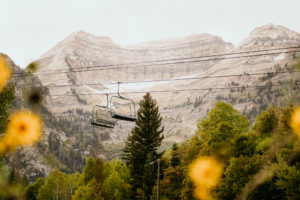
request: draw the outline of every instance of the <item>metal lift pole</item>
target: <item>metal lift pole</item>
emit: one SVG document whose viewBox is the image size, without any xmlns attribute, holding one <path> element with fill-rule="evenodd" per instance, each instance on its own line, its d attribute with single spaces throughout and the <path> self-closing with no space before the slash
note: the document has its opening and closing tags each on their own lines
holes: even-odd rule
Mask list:
<svg viewBox="0 0 300 200">
<path fill-rule="evenodd" d="M 109 107 L 108 94 L 109 93 L 106 93 L 107 105 L 107 109 Z"/>
<path fill-rule="evenodd" d="M 160 159 L 157 160 L 158 167 L 158 171 L 157 184 L 157 200 L 160 200 Z"/>
<path fill-rule="evenodd" d="M 120 96 L 119 90 L 120 82 L 118 82 L 118 96 Z"/>
</svg>

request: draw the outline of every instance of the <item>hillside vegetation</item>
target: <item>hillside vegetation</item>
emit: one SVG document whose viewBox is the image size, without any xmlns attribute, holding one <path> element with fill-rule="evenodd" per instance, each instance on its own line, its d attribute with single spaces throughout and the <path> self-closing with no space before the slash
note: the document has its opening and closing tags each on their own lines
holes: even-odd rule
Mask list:
<svg viewBox="0 0 300 200">
<path fill-rule="evenodd" d="M 205 119 L 198 123 L 198 128 L 193 137 L 180 144 L 174 144 L 172 150 L 165 152 L 162 158 L 160 183 L 161 187 L 161 199 L 195 199 L 196 186 L 191 180 L 188 174 L 190 164 L 199 157 L 207 158 L 212 157 L 222 165 L 222 175 L 216 186 L 209 191 L 215 199 L 247 199 L 251 200 L 274 199 L 300 199 L 299 189 L 300 171 L 300 148 L 299 137 L 290 129 L 289 123 L 291 114 L 294 110 L 293 106 L 279 108 L 269 107 L 256 118 L 255 123 L 251 126 L 247 118 L 240 113 L 229 104 L 222 102 L 218 102 Z M 66 174 L 57 170 L 51 172 L 49 176 L 44 179 L 38 179 L 35 183 L 28 186 L 26 192 L 28 199 L 50 199 L 56 196 L 60 199 L 104 199 L 133 199 L 128 197 L 131 182 L 129 170 L 123 162 L 119 160 L 104 162 L 100 159 L 90 157 L 87 162 L 82 174 Z M 156 196 L 156 185 L 153 189 L 153 200 Z M 210 166 L 211 171 L 218 166 Z"/>
</svg>

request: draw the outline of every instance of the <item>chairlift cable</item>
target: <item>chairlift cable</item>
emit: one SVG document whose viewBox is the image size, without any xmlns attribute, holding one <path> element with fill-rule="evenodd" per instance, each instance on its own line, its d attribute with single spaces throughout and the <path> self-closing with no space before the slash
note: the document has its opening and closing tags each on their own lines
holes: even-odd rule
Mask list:
<svg viewBox="0 0 300 200">
<path fill-rule="evenodd" d="M 174 93 L 180 92 L 199 91 L 223 90 L 234 89 L 241 89 L 246 88 L 244 89 L 253 88 L 262 88 L 281 87 L 285 86 L 287 85 L 273 84 L 271 85 L 259 85 L 237 86 L 225 87 L 221 87 L 201 88 L 195 88 L 187 89 L 167 90 L 157 90 L 141 91 L 123 92 L 120 94 L 144 94 L 148 92 L 151 93 L 167 93 L 176 92 Z M 118 94 L 114 92 L 109 92 L 111 93 L 76 93 L 76 95 L 87 95 L 94 96 L 110 94 Z M 69 96 L 74 96 L 74 94 L 66 93 L 68 94 L 60 94 L 54 95 L 56 94 L 51 94 L 48 96 L 52 97 Z M 289 86 L 296 86 L 300 85 L 300 84 L 296 83 Z M 23 97 L 27 95 L 25 95 L 15 95 L 18 97 Z"/>
<path fill-rule="evenodd" d="M 73 87 L 92 86 L 110 85 L 122 83 L 123 84 L 142 83 L 153 82 L 164 82 L 173 81 L 192 80 L 199 80 L 206 79 L 221 78 L 234 77 L 253 76 L 266 75 L 274 73 L 284 74 L 287 73 L 299 73 L 300 71 L 271 71 L 269 72 L 247 73 L 240 74 L 222 75 L 211 76 L 195 77 L 176 78 L 162 79 L 147 80 L 135 81 L 111 82 L 99 83 L 90 83 L 73 85 L 69 84 L 61 85 L 46 85 L 41 87 L 45 87 L 51 88 L 60 87 Z M 18 86 L 24 86 L 29 87 L 31 86 L 24 85 L 20 85 Z"/>
<path fill-rule="evenodd" d="M 123 63 L 113 64 L 99 65 L 93 66 L 77 67 L 71 68 L 74 69 L 80 69 L 85 68 L 85 67 L 90 69 L 94 68 L 109 67 L 115 66 L 130 65 L 143 64 L 159 62 L 164 62 L 180 60 L 194 59 L 199 58 L 203 58 L 221 56 L 228 56 L 232 55 L 245 54 L 261 52 L 272 51 L 284 50 L 289 49 L 293 49 L 300 48 L 300 46 L 289 46 L 285 47 L 276 48 L 266 49 L 261 49 L 250 51 L 245 51 L 226 53 L 220 54 L 216 54 L 199 56 L 195 56 L 178 58 L 167 59 L 155 60 L 139 62 Z M 69 68 L 64 68 L 66 69 L 53 70 L 49 70 L 49 71 L 70 70 Z"/>
<path fill-rule="evenodd" d="M 211 57 L 224 56 L 225 54 L 214 55 L 206 56 L 192 57 L 188 59 L 199 59 L 201 60 L 191 60 L 178 62 L 164 63 L 160 63 L 163 61 L 150 61 L 154 63 L 150 65 L 144 65 L 122 64 L 111 64 L 112 67 L 108 68 L 99 68 L 102 66 L 98 66 L 98 67 L 94 69 L 90 68 L 85 69 L 79 68 L 82 70 L 71 70 L 59 72 L 58 70 L 52 70 L 50 71 L 55 71 L 57 72 L 36 73 L 34 74 L 37 75 L 41 75 L 58 74 L 76 72 L 84 72 L 106 70 L 118 69 L 122 69 L 125 67 L 113 67 L 116 66 L 124 66 L 132 68 L 143 67 L 149 67 L 163 65 L 173 65 L 189 63 L 195 63 L 207 61 L 212 61 L 230 59 L 241 58 L 259 56 L 273 55 L 277 54 L 288 53 L 295 53 L 300 52 L 300 50 L 295 50 L 291 51 L 285 51 L 269 53 L 258 54 L 246 55 L 231 57 L 210 58 Z M 32 74 L 16 73 L 15 73 L 11 76 L 14 77 L 30 76 Z M 255 52 L 273 51 L 272 50 L 268 50 L 264 49 L 266 50 L 249 51 L 248 54 Z M 171 59 L 167 62 L 172 61 L 185 60 L 189 58 L 179 59 L 181 58 L 177 59 Z M 230 53 L 225 55 L 227 55 L 227 56 L 240 54 L 242 53 Z M 280 49 L 285 49 L 300 48 L 300 46 L 296 47 L 282 48 Z M 245 52 L 241 54 L 244 54 L 248 52 Z M 203 58 L 207 58 L 209 59 L 202 59 Z M 275 50 L 277 49 L 272 49 Z M 103 67 L 105 66 L 104 64 Z"/>
</svg>

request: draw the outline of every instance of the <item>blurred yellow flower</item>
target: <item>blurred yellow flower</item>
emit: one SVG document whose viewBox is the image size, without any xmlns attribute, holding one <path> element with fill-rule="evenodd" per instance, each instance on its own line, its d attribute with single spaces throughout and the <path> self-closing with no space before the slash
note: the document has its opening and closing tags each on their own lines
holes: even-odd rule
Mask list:
<svg viewBox="0 0 300 200">
<path fill-rule="evenodd" d="M 42 126 L 42 122 L 39 116 L 29 111 L 23 110 L 25 111 L 20 111 L 12 115 L 8 124 L 7 131 L 6 130 L 5 140 L 7 140 L 11 142 L 17 146 L 20 145 L 31 145 L 38 141 L 39 140 L 41 136 Z"/>
<path fill-rule="evenodd" d="M 210 189 L 206 188 L 197 187 L 194 192 L 195 197 L 196 197 L 202 200 L 214 200 L 213 196 L 210 193 Z"/>
<path fill-rule="evenodd" d="M 0 143 L 0 154 L 5 154 L 16 149 L 17 148 L 17 144 L 12 140 L 11 141 L 8 137 L 4 136 L 5 137 L 1 138 Z"/>
<path fill-rule="evenodd" d="M 4 87 L 8 81 L 11 74 L 11 69 L 8 67 L 6 59 L 2 56 L 0 56 L 0 91 L 1 93 Z"/>
<path fill-rule="evenodd" d="M 189 170 L 189 175 L 191 179 L 195 184 L 195 185 L 204 186 L 208 188 L 209 188 L 213 187 L 217 185 L 222 174 L 222 165 L 215 160 L 214 158 L 210 157 L 201 157 L 197 159 L 190 165 Z"/>
<path fill-rule="evenodd" d="M 193 161 L 192 163 L 189 167 L 189 176 L 193 182 L 196 188 L 195 191 L 195 195 L 197 198 L 210 200 L 214 198 L 210 195 L 210 190 L 218 184 L 223 172 L 223 168 L 222 164 L 221 164 L 213 158 L 211 157 L 200 157 Z"/>
<path fill-rule="evenodd" d="M 295 109 L 291 116 L 290 127 L 291 125 L 291 127 L 298 136 L 300 137 L 300 105 L 299 107 Z"/>
</svg>

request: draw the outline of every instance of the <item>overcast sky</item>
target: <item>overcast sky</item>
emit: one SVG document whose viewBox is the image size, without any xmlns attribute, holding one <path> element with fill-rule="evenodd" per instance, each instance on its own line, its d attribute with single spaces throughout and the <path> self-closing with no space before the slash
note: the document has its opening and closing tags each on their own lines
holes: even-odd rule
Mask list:
<svg viewBox="0 0 300 200">
<path fill-rule="evenodd" d="M 80 30 L 100 36 L 107 36 L 121 45 L 130 44 L 170 37 L 179 37 L 203 33 L 210 33 L 221 36 L 224 40 L 232 43 L 237 44 L 243 39 L 255 28 L 264 24 L 273 23 L 285 26 L 295 31 L 300 32 L 300 0 L 105 0 L 0 0 L 1 9 L 0 14 L 0 51 L 10 56 L 19 66 L 23 67 L 46 52 L 57 43 L 62 40 L 73 32 Z"/>
</svg>

